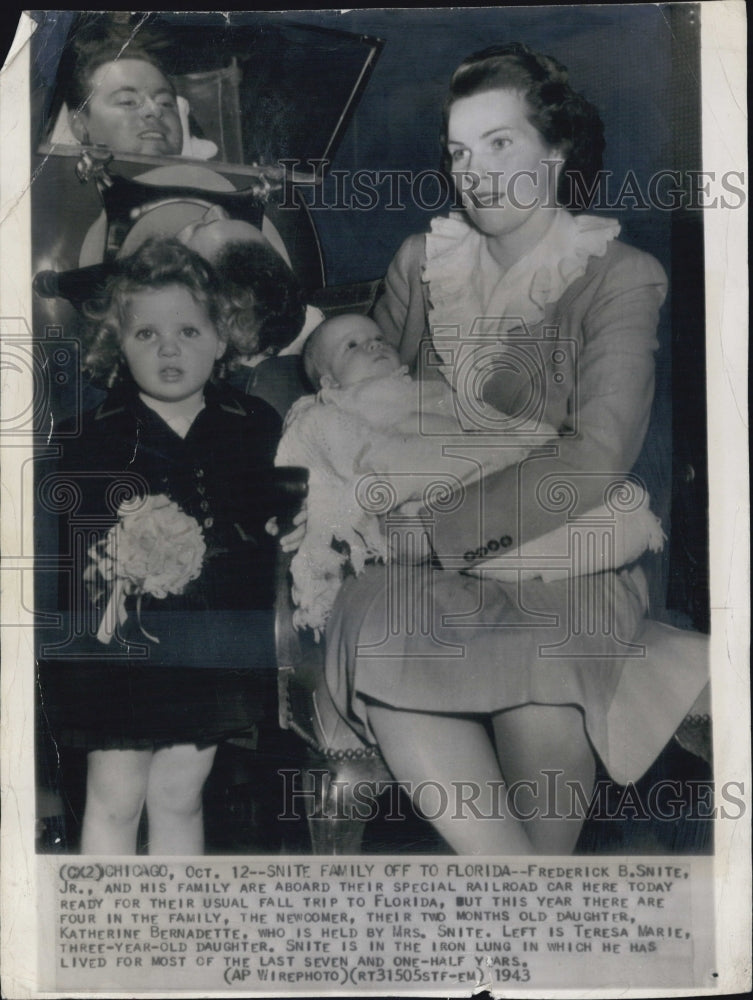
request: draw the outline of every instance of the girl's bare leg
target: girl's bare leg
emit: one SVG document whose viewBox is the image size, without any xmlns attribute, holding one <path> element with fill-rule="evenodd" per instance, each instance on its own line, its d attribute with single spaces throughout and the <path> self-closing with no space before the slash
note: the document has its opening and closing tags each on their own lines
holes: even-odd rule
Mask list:
<svg viewBox="0 0 753 1000">
<path fill-rule="evenodd" d="M 595 758 L 586 736 L 581 712 L 573 706 L 552 706 L 531 704 L 495 714 L 492 718 L 500 766 L 511 790 L 510 803 L 517 818 L 525 818 L 524 827 L 536 853 L 569 854 L 573 851 L 583 824 L 583 818 L 568 818 L 583 810 L 577 805 L 579 800 L 589 802 L 593 789 L 595 776 Z M 577 796 L 565 782 L 573 782 L 581 795 Z"/>
<path fill-rule="evenodd" d="M 132 750 L 96 750 L 88 754 L 86 802 L 82 827 L 81 850 L 82 854 L 127 855 L 136 853 L 138 826 L 145 799 L 152 752 Z"/>
<path fill-rule="evenodd" d="M 204 845 L 202 790 L 213 763 L 216 747 L 212 746 L 201 750 L 191 744 L 166 747 L 154 752 L 148 782 L 146 802 L 149 825 L 149 853 L 163 855 L 195 855 L 203 853 Z"/>
<path fill-rule="evenodd" d="M 481 723 L 469 718 L 396 710 L 384 705 L 371 703 L 368 710 L 368 717 L 386 763 L 397 780 L 405 785 L 413 797 L 414 805 L 425 813 L 435 828 L 456 853 L 463 855 L 494 855 L 531 854 L 531 844 L 521 826 L 506 810 L 503 778 L 488 732 Z"/>
</svg>

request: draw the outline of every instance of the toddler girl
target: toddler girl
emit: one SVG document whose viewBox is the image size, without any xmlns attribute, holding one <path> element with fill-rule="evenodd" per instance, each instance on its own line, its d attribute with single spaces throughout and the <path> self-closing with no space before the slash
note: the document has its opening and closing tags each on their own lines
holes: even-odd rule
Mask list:
<svg viewBox="0 0 753 1000">
<path fill-rule="evenodd" d="M 81 842 L 82 853 L 134 854 L 142 810 L 146 807 L 150 854 L 197 854 L 203 851 L 202 792 L 219 740 L 249 732 L 265 713 L 274 678 L 273 621 L 274 542 L 263 529 L 274 511 L 267 484 L 280 431 L 280 419 L 268 404 L 220 385 L 213 374 L 229 350 L 220 327 L 217 284 L 211 269 L 199 256 L 175 240 L 152 239 L 119 264 L 97 300 L 85 308 L 94 330 L 86 367 L 110 388 L 106 400 L 83 416 L 79 434 L 63 444 L 63 471 L 80 496 L 74 522 L 89 530 L 66 587 L 75 655 L 57 666 L 48 699 L 56 706 L 61 737 L 88 749 L 87 791 Z"/>
</svg>

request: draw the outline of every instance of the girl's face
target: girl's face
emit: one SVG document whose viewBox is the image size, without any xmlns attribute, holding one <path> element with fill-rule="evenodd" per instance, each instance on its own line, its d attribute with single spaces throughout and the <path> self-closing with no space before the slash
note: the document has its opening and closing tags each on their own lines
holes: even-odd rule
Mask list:
<svg viewBox="0 0 753 1000">
<path fill-rule="evenodd" d="M 165 402 L 181 403 L 201 399 L 205 385 L 212 373 L 215 362 L 224 354 L 226 344 L 221 340 L 203 305 L 195 300 L 189 289 L 179 284 L 158 289 L 146 289 L 129 296 L 126 321 L 120 332 L 120 347 L 129 369 L 140 390 L 148 397 Z"/>
<path fill-rule="evenodd" d="M 536 242 L 551 220 L 551 210 L 556 204 L 557 167 L 563 158 L 559 150 L 549 146 L 528 119 L 528 106 L 524 97 L 514 90 L 492 90 L 478 93 L 458 100 L 451 105 L 448 118 L 447 147 L 453 179 L 469 219 L 487 236 L 505 238 L 516 232 L 520 238 L 527 229 Z"/>
</svg>

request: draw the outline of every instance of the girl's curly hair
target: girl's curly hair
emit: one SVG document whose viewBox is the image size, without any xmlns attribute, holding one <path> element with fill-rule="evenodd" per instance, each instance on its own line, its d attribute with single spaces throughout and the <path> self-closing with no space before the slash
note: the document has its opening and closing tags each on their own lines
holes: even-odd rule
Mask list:
<svg viewBox="0 0 753 1000">
<path fill-rule="evenodd" d="M 559 203 L 570 209 L 579 210 L 587 207 L 585 193 L 591 189 L 601 169 L 605 143 L 603 123 L 595 106 L 573 90 L 568 81 L 568 72 L 564 66 L 551 57 L 535 52 L 523 43 L 514 42 L 487 48 L 468 57 L 454 72 L 444 104 L 441 139 L 444 150 L 443 163 L 445 170 L 450 170 L 446 148 L 450 107 L 458 100 L 478 93 L 496 90 L 512 90 L 524 95 L 529 107 L 529 120 L 548 145 L 559 147 L 565 156 L 565 162 L 559 178 L 557 194 Z"/>
<path fill-rule="evenodd" d="M 95 297 L 84 303 L 83 312 L 88 322 L 89 342 L 84 365 L 94 381 L 111 387 L 126 376 L 127 371 L 120 347 L 120 332 L 127 321 L 130 297 L 138 292 L 178 285 L 186 288 L 197 302 L 203 306 L 222 340 L 226 339 L 219 306 L 219 287 L 213 269 L 197 254 L 175 239 L 152 237 L 144 242 L 135 253 L 115 263 L 112 270 Z"/>
<path fill-rule="evenodd" d="M 263 244 L 248 242 L 235 242 L 227 245 L 213 262 L 220 282 L 222 322 L 227 332 L 228 344 L 227 363 L 232 368 L 233 357 L 254 355 L 263 352 L 274 354 L 292 342 L 303 327 L 306 310 L 305 294 L 297 278 L 279 254 L 270 247 Z"/>
</svg>

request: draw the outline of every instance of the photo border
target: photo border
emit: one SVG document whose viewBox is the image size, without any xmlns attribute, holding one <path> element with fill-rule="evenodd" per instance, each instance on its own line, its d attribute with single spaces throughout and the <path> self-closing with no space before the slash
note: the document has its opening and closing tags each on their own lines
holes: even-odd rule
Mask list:
<svg viewBox="0 0 753 1000">
<path fill-rule="evenodd" d="M 0 259 L 20 261 L 19 267 L 0 268 L 0 318 L 3 346 L 0 426 L 2 433 L 2 614 L 2 743 L 0 750 L 3 797 L 2 850 L 2 967 L 5 996 L 74 996 L 36 991 L 36 980 L 41 958 L 36 949 L 39 910 L 36 898 L 38 858 L 30 847 L 34 842 L 34 668 L 29 601 L 33 546 L 31 518 L 13 516 L 23 501 L 19 487 L 25 480 L 24 467 L 33 458 L 31 441 L 11 431 L 34 407 L 33 386 L 22 360 L 12 352 L 14 342 L 28 339 L 31 310 L 28 100 L 30 18 L 23 16 L 3 70 L 0 110 Z M 715 780 L 742 781 L 749 802 L 750 781 L 748 492 L 747 443 L 747 213 L 717 207 L 705 212 L 707 385 L 710 389 L 708 419 L 710 505 L 712 689 Z M 723 173 L 731 164 L 747 164 L 745 108 L 745 5 L 733 0 L 702 4 L 703 169 Z M 715 942 L 719 976 L 717 989 L 694 991 L 698 995 L 743 992 L 750 987 L 751 892 L 750 887 L 750 816 L 733 823 L 716 823 L 714 864 L 716 932 Z M 631 995 L 687 996 L 688 990 L 627 991 Z M 545 995 L 539 990 L 514 990 L 521 997 Z M 625 996 L 625 989 L 604 990 L 602 996 Z M 567 989 L 546 995 L 567 997 L 579 995 Z M 234 991 L 204 995 L 241 995 Z"/>
</svg>

